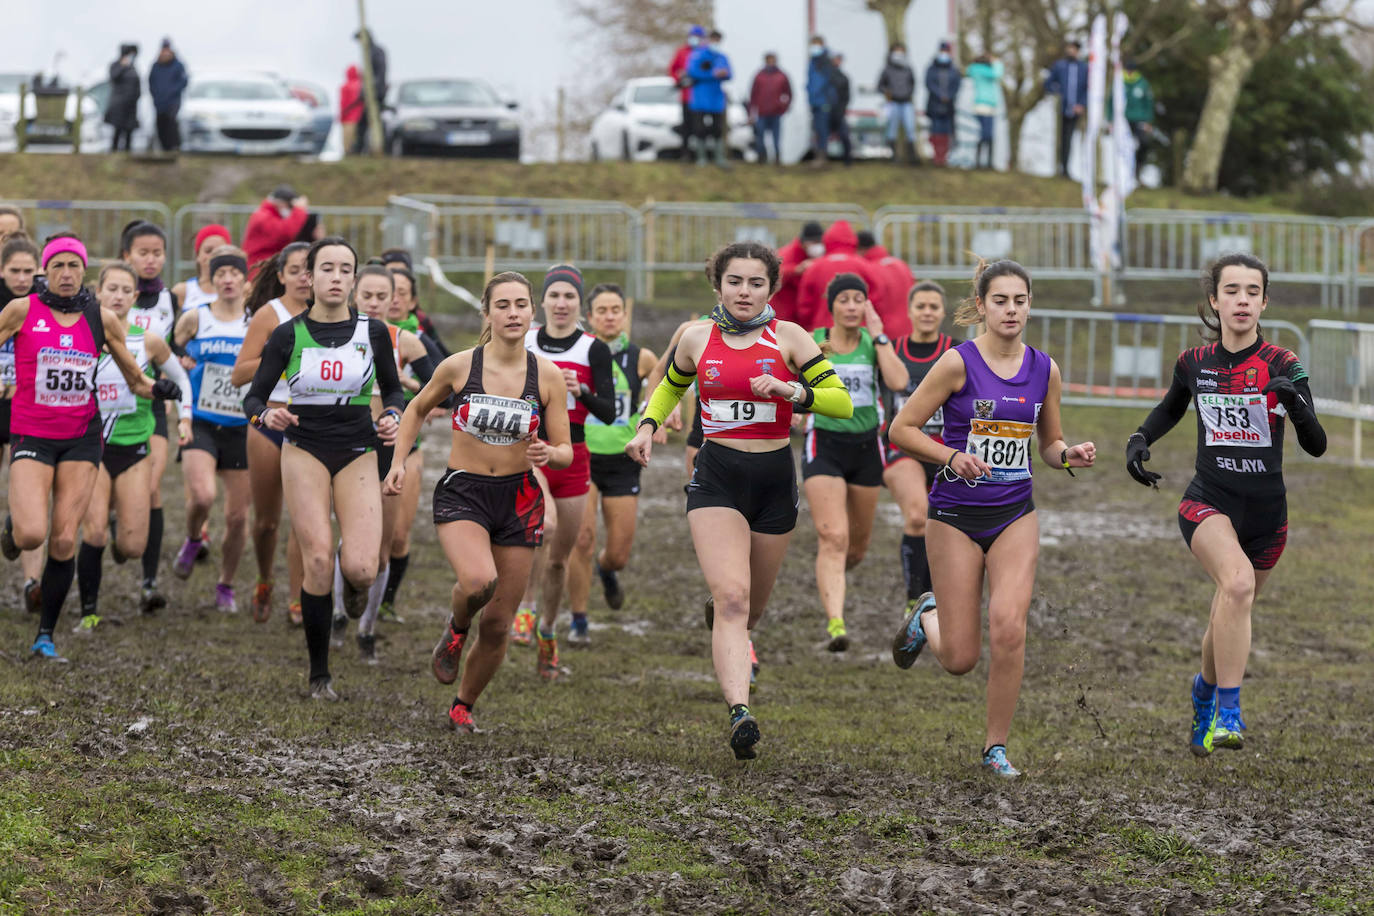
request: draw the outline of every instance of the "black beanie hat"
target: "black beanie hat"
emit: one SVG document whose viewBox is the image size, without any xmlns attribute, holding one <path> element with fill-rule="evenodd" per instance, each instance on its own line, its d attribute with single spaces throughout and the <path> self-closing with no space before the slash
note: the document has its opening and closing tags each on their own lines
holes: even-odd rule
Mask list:
<svg viewBox="0 0 1374 916">
<path fill-rule="evenodd" d="M 546 294 L 551 286 L 557 282 L 568 282 L 576 288 L 580 300 L 583 296 L 583 280 L 582 275 L 576 267 L 566 264 L 560 264 L 550 268 L 545 275 L 541 293 L 541 297 Z"/>
<path fill-rule="evenodd" d="M 833 313 L 834 301 L 842 291 L 849 290 L 861 291 L 866 298 L 869 293 L 868 285 L 859 275 L 852 273 L 842 273 L 835 276 L 828 285 L 826 291 L 827 308 Z"/>
<path fill-rule="evenodd" d="M 824 229 L 820 223 L 815 221 L 804 224 L 800 235 L 801 241 L 822 241 L 824 234 Z"/>
</svg>

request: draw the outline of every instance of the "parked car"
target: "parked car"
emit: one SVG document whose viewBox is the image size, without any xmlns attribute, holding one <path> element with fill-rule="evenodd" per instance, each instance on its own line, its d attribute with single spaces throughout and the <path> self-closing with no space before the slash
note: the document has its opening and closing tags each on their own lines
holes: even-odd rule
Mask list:
<svg viewBox="0 0 1374 916">
<path fill-rule="evenodd" d="M 669 76 L 633 78 L 614 95 L 608 107 L 594 119 L 590 132 L 591 155 L 593 160 L 618 159 L 629 161 L 655 161 L 660 158 L 678 156 L 682 146 L 682 138 L 678 130 L 681 123 L 680 91 Z M 727 143 L 733 156 L 752 158 L 754 136 L 745 105 L 732 96 L 727 111 L 728 134 Z"/>
<path fill-rule="evenodd" d="M 521 147 L 521 125 L 516 115 L 517 103 L 502 101 L 491 87 L 481 80 L 462 78 L 435 78 L 405 81 L 397 84 L 383 120 L 388 148 L 393 156 L 421 153 L 463 155 L 487 155 L 519 159 Z"/>
<path fill-rule="evenodd" d="M 285 82 L 270 74 L 246 72 L 193 73 L 184 96 L 180 114 L 183 152 L 246 154 L 314 154 L 319 144 L 318 127 L 309 107 L 293 95 Z"/>
<path fill-rule="evenodd" d="M 19 104 L 19 86 L 26 84 L 32 86 L 35 74 L 19 73 L 0 73 L 0 151 L 11 152 L 17 148 L 17 126 L 20 119 Z M 82 102 L 83 120 L 81 135 L 81 144 L 84 151 L 94 151 L 101 148 L 101 120 L 103 108 L 99 100 L 87 95 Z M 28 133 L 29 150 L 50 146 L 63 150 L 70 148 L 67 141 L 55 142 L 52 136 L 46 136 L 39 130 L 30 129 Z M 72 88 L 66 102 L 66 118 L 69 125 L 74 121 L 76 113 L 76 92 Z M 30 94 L 26 97 L 24 117 L 30 123 L 37 113 L 35 98 Z"/>
<path fill-rule="evenodd" d="M 318 155 L 322 152 L 335 122 L 335 116 L 328 91 L 314 83 L 293 79 L 287 81 L 288 88 L 292 95 L 303 102 L 309 109 L 312 119 L 312 127 L 316 137 L 314 153 Z"/>
</svg>

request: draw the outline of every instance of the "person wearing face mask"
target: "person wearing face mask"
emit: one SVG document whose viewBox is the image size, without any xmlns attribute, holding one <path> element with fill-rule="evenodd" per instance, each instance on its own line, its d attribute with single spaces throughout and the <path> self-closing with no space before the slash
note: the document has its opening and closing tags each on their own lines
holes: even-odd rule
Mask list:
<svg viewBox="0 0 1374 916">
<path fill-rule="evenodd" d="M 883 246 L 878 244 L 873 233 L 866 229 L 857 233 L 859 255 L 871 265 L 879 280 L 880 290 L 878 297 L 885 305 L 879 314 L 885 328 L 895 341 L 911 333 L 911 322 L 905 306 L 909 292 L 916 281 L 908 264 L 900 258 L 891 256 Z"/>
<path fill-rule="evenodd" d="M 703 42 L 706 36 L 706 30 L 697 24 L 690 27 L 685 43 L 677 48 L 668 69 L 669 74 L 680 89 L 681 119 L 677 129 L 683 139 L 679 157 L 687 162 L 689 150 L 689 139 L 693 136 L 692 125 L 693 121 L 690 107 L 691 81 L 687 71 L 687 66 L 690 56 Z"/>
<path fill-rule="evenodd" d="M 916 85 L 915 73 L 909 64 L 905 45 L 899 42 L 892 45 L 885 65 L 878 79 L 876 88 L 886 98 L 886 140 L 892 151 L 894 161 L 899 158 L 898 142 L 899 132 L 904 132 L 908 163 L 919 164 L 919 155 L 917 148 L 914 97 Z"/>
<path fill-rule="evenodd" d="M 886 306 L 880 276 L 872 263 L 859 256 L 857 248 L 857 237 L 851 225 L 845 220 L 839 220 L 828 229 L 823 238 L 826 253 L 805 269 L 800 283 L 795 320 L 809 331 L 832 325 L 832 316 L 827 307 L 826 291 L 832 279 L 843 273 L 857 274 L 863 279 L 874 307 L 882 314 Z"/>
<path fill-rule="evenodd" d="M 807 95 L 812 117 L 812 167 L 822 167 L 827 160 L 827 149 L 830 132 L 831 118 L 835 103 L 834 68 L 823 38 L 817 35 L 812 37 L 810 46 L 807 82 Z"/>
<path fill-rule="evenodd" d="M 974 112 L 979 124 L 979 138 L 975 158 L 975 168 L 993 169 L 993 146 L 995 135 L 995 118 L 999 105 L 1003 64 L 999 61 L 994 61 L 986 52 L 979 55 L 967 69 L 967 75 L 974 83 Z M 986 149 L 986 165 L 983 155 Z"/>
<path fill-rule="evenodd" d="M 824 229 L 819 222 L 809 222 L 804 225 L 798 237 L 778 250 L 781 266 L 780 288 L 769 301 L 780 320 L 797 321 L 797 301 L 802 276 L 811 263 L 825 254 L 825 246 L 823 241 Z"/>
<path fill-rule="evenodd" d="M 926 113 L 930 123 L 930 134 L 933 151 L 933 161 L 936 166 L 946 165 L 954 134 L 955 104 L 963 76 L 953 62 L 951 42 L 945 41 L 940 44 L 938 52 L 926 72 L 925 82 L 927 90 Z"/>
<path fill-rule="evenodd" d="M 244 232 L 243 247 L 248 263 L 256 269 L 259 264 L 267 262 L 293 241 L 312 241 L 317 227 L 317 218 L 310 213 L 308 197 L 298 194 L 290 185 L 280 185 L 269 196 L 249 218 Z"/>
<path fill-rule="evenodd" d="M 832 77 L 834 85 L 834 103 L 830 112 L 830 131 L 841 143 L 843 163 L 847 166 L 852 165 L 852 142 L 847 117 L 848 108 L 851 100 L 850 80 L 843 70 L 844 57 L 837 53 L 832 58 Z"/>
<path fill-rule="evenodd" d="M 749 107 L 749 112 L 755 128 L 755 146 L 760 163 L 767 163 L 766 139 L 772 137 L 775 163 L 781 165 L 780 139 L 781 118 L 791 106 L 792 88 L 788 76 L 777 65 L 777 54 L 770 52 L 764 56 L 764 67 L 756 74 L 751 87 Z"/>
<path fill-rule="evenodd" d="M 705 44 L 695 50 L 688 59 L 687 72 L 692 81 L 689 106 L 692 110 L 697 165 L 704 165 L 710 156 L 721 168 L 729 168 L 726 144 L 726 127 L 728 100 L 723 89 L 723 83 L 733 78 L 729 60 L 718 48 L 723 34 L 713 29 Z"/>
<path fill-rule="evenodd" d="M 1059 95 L 1061 120 L 1059 139 L 1058 173 L 1059 177 L 1069 177 L 1068 166 L 1072 137 L 1085 110 L 1088 91 L 1088 64 L 1079 58 L 1080 42 L 1072 39 L 1065 43 L 1064 56 L 1050 68 L 1045 84 L 1046 94 Z"/>
<path fill-rule="evenodd" d="M 103 120 L 113 128 L 110 152 L 130 150 L 133 131 L 138 127 L 138 101 L 141 95 L 141 80 L 133 64 L 139 49 L 136 44 L 127 43 L 120 46 L 120 57 L 109 66 L 109 79 L 110 91 Z"/>
</svg>

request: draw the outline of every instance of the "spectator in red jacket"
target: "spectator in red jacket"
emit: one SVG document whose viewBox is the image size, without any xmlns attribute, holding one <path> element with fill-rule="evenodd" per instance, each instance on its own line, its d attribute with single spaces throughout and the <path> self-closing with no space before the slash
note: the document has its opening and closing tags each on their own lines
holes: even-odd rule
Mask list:
<svg viewBox="0 0 1374 916">
<path fill-rule="evenodd" d="M 833 318 L 826 304 L 826 289 L 831 279 L 842 273 L 855 273 L 864 280 L 870 292 L 869 297 L 880 315 L 886 314 L 882 283 L 875 265 L 859 256 L 857 250 L 857 236 L 848 221 L 840 220 L 825 231 L 823 238 L 826 254 L 809 265 L 802 274 L 797 303 L 797 316 L 794 320 L 808 330 L 833 325 Z"/>
<path fill-rule="evenodd" d="M 668 72 L 680 89 L 681 119 L 678 130 L 683 139 L 680 155 L 685 162 L 688 157 L 688 138 L 693 136 L 693 116 L 689 109 L 691 80 L 687 75 L 687 66 L 689 57 L 702 43 L 706 36 L 705 28 L 694 24 L 690 29 L 685 43 L 676 50 Z"/>
<path fill-rule="evenodd" d="M 781 261 L 781 283 L 779 291 L 769 300 L 778 318 L 784 320 L 797 321 L 797 299 L 801 278 L 805 270 L 817 258 L 824 255 L 823 228 L 818 222 L 808 222 L 803 227 L 800 236 L 779 249 L 778 254 Z"/>
<path fill-rule="evenodd" d="M 896 341 L 912 334 L 911 322 L 907 306 L 908 294 L 916 282 L 908 264 L 902 259 L 891 256 L 883 246 L 879 245 L 871 232 L 865 230 L 857 233 L 859 255 L 875 266 L 880 277 L 883 306 L 878 309 L 886 333 Z"/>
<path fill-rule="evenodd" d="M 256 266 L 273 257 L 294 240 L 313 241 L 318 227 L 316 218 L 308 212 L 308 199 L 286 184 L 275 189 L 272 193 L 249 218 L 244 232 L 243 245 L 248 261 L 256 274 Z"/>
<path fill-rule="evenodd" d="M 346 79 L 339 92 L 340 113 L 339 117 L 343 132 L 344 150 L 353 151 L 360 120 L 363 114 L 362 79 L 357 65 L 350 65 L 346 72 Z"/>
<path fill-rule="evenodd" d="M 756 74 L 751 87 L 749 111 L 755 130 L 755 146 L 760 162 L 767 163 L 766 137 L 772 136 L 775 163 L 781 164 L 780 143 L 780 128 L 782 116 L 789 110 L 792 97 L 792 89 L 789 78 L 777 65 L 777 55 L 769 51 L 764 57 L 764 67 Z"/>
</svg>

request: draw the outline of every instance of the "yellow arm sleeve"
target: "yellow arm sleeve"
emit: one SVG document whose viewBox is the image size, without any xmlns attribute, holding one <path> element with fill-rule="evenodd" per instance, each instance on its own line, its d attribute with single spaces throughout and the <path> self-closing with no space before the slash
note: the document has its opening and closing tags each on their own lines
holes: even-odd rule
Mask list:
<svg viewBox="0 0 1374 916">
<path fill-rule="evenodd" d="M 663 421 L 683 397 L 695 378 L 695 374 L 686 374 L 670 361 L 664 378 L 653 392 L 643 412 L 643 420 L 651 421 L 656 429 L 660 427 Z"/>
<path fill-rule="evenodd" d="M 802 367 L 801 376 L 807 390 L 801 406 L 813 413 L 836 419 L 847 419 L 853 415 L 853 404 L 848 390 L 835 372 L 829 360 L 821 356 Z"/>
</svg>

